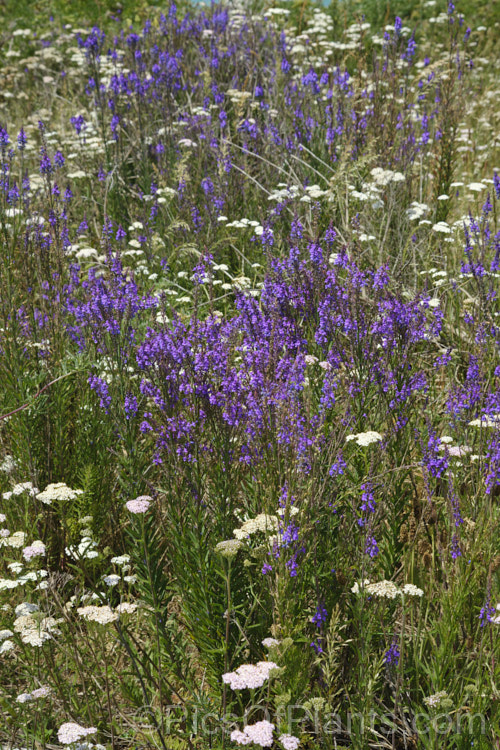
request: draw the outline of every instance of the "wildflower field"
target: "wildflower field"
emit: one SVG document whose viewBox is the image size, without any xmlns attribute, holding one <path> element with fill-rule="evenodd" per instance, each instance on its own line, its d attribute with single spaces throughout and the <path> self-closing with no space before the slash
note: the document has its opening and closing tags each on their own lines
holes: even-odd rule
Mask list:
<svg viewBox="0 0 500 750">
<path fill-rule="evenodd" d="M 21 750 L 229 750 L 233 748 L 395 750 L 500 750 L 500 2 L 344 0 L 326 7 L 308 0 L 200 5 L 148 2 L 4 0 L 0 17 L 0 747 Z"/>
</svg>

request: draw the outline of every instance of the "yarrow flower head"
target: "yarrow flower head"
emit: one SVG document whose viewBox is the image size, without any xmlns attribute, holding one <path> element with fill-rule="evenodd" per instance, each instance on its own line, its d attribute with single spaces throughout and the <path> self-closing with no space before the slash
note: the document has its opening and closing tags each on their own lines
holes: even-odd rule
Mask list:
<svg viewBox="0 0 500 750">
<path fill-rule="evenodd" d="M 231 733 L 231 741 L 235 742 L 240 745 L 245 745 L 253 743 L 262 747 L 271 747 L 273 743 L 273 732 L 275 725 L 266 720 L 262 720 L 252 725 L 248 725 L 244 727 L 243 731 L 236 730 Z"/>
<path fill-rule="evenodd" d="M 57 622 L 53 617 L 45 617 L 35 609 L 31 608 L 37 605 L 31 605 L 28 603 L 24 603 L 16 608 L 16 619 L 14 623 L 14 631 L 20 634 L 21 641 L 26 644 L 35 647 L 40 647 L 48 640 L 52 639 L 52 633 L 58 633 Z"/>
<path fill-rule="evenodd" d="M 60 501 L 65 502 L 73 500 L 83 493 L 82 489 L 74 490 L 69 487 L 63 482 L 49 484 L 42 492 L 37 494 L 36 498 L 45 504 L 49 505 L 56 501 Z"/>
<path fill-rule="evenodd" d="M 448 700 L 448 695 L 446 691 L 439 691 L 439 692 L 428 697 L 424 698 L 424 703 L 428 706 L 434 708 L 438 708 L 442 706 L 444 702 Z"/>
<path fill-rule="evenodd" d="M 61 743 L 65 745 L 73 744 L 86 737 L 97 732 L 97 728 L 93 727 L 86 728 L 73 722 L 68 722 L 63 724 L 62 724 L 58 731 L 58 738 Z"/>
<path fill-rule="evenodd" d="M 107 586 L 112 587 L 118 585 L 120 582 L 121 578 L 119 575 L 115 574 L 109 574 L 111 575 L 104 576 L 103 579 Z"/>
<path fill-rule="evenodd" d="M 111 558 L 110 562 L 117 565 L 121 566 L 122 565 L 127 565 L 130 561 L 130 556 L 126 554 L 118 556 Z"/>
<path fill-rule="evenodd" d="M 1 537 L 1 546 L 9 546 L 13 548 L 20 548 L 24 546 L 25 540 L 25 532 L 19 531 L 11 535 L 4 533 L 0 535 Z M 5 529 L 4 532 L 9 530 Z"/>
<path fill-rule="evenodd" d="M 122 602 L 116 606 L 115 611 L 119 614 L 133 614 L 137 609 L 137 604 L 133 603 L 126 602 Z"/>
<path fill-rule="evenodd" d="M 266 638 L 262 641 L 262 645 L 266 648 L 271 648 L 279 645 L 280 641 L 274 638 L 270 637 L 267 638 Z"/>
<path fill-rule="evenodd" d="M 35 540 L 30 546 L 23 548 L 23 556 L 26 561 L 30 561 L 33 557 L 46 555 L 46 547 L 44 543 L 40 540 Z"/>
<path fill-rule="evenodd" d="M 31 695 L 32 699 L 39 699 L 47 697 L 52 693 L 52 688 L 48 686 L 43 686 L 41 687 L 36 689 L 31 692 Z"/>
<path fill-rule="evenodd" d="M 21 703 L 26 703 L 31 701 L 32 697 L 30 693 L 20 693 L 16 698 L 16 702 Z"/>
<path fill-rule="evenodd" d="M 284 749 L 285 750 L 297 750 L 300 744 L 299 738 L 289 734 L 282 734 L 278 738 Z"/>
<path fill-rule="evenodd" d="M 86 620 L 89 621 L 105 625 L 115 621 L 118 619 L 118 614 L 111 609 L 108 605 L 101 606 L 89 605 L 77 609 L 78 614 Z"/>
<path fill-rule="evenodd" d="M 242 540 L 247 538 L 258 531 L 266 533 L 274 532 L 279 529 L 279 517 L 266 514 L 260 514 L 252 519 L 245 521 L 239 529 L 234 529 L 233 531 L 234 535 L 237 540 Z"/>
<path fill-rule="evenodd" d="M 38 492 L 38 488 L 33 485 L 32 482 L 16 483 L 11 491 L 6 492 L 2 494 L 3 499 L 9 499 L 13 496 L 18 496 L 24 493 L 24 492 L 28 492 L 31 496 L 35 496 Z"/>
<path fill-rule="evenodd" d="M 98 544 L 88 536 L 83 536 L 77 548 L 73 546 L 64 548 L 67 555 L 75 560 L 86 559 L 93 559 L 98 558 L 99 554 L 96 548 Z"/>
<path fill-rule="evenodd" d="M 278 665 L 273 662 L 258 662 L 257 665 L 245 664 L 238 667 L 236 671 L 223 674 L 222 679 L 225 684 L 229 684 L 232 690 L 253 689 L 262 687 L 264 683 L 269 677 L 272 670 L 278 668 Z"/>
<path fill-rule="evenodd" d="M 357 445 L 365 447 L 373 443 L 380 442 L 383 438 L 381 434 L 377 432 L 373 431 L 368 431 L 363 433 L 353 434 L 346 436 L 346 442 L 354 440 Z"/>
<path fill-rule="evenodd" d="M 137 514 L 142 514 L 146 512 L 150 506 L 153 500 L 150 496 L 140 496 L 135 499 L 127 501 L 126 506 L 130 513 Z"/>
<path fill-rule="evenodd" d="M 402 588 L 402 593 L 406 595 L 420 597 L 424 596 L 423 595 L 424 591 L 413 584 L 405 584 Z"/>
<path fill-rule="evenodd" d="M 242 542 L 236 539 L 229 539 L 231 540 L 220 541 L 215 547 L 215 552 L 225 558 L 231 560 L 235 557 L 242 546 Z"/>
<path fill-rule="evenodd" d="M 402 593 L 399 588 L 392 582 L 387 580 L 373 583 L 366 585 L 366 592 L 370 595 L 382 598 L 394 599 Z"/>
<path fill-rule="evenodd" d="M 47 697 L 52 693 L 52 689 L 48 686 L 44 686 L 34 690 L 30 693 L 22 693 L 16 697 L 16 702 L 20 703 L 24 703 L 29 702 Z"/>
</svg>

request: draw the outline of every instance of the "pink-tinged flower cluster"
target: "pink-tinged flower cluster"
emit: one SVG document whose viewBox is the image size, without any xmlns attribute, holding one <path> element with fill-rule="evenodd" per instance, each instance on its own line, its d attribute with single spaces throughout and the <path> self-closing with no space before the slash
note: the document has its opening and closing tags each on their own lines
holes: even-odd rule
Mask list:
<svg viewBox="0 0 500 750">
<path fill-rule="evenodd" d="M 131 500 L 126 503 L 126 507 L 131 513 L 136 514 L 146 513 L 153 499 L 149 496 L 140 496 L 135 499 Z"/>
<path fill-rule="evenodd" d="M 222 676 L 223 683 L 230 685 L 231 689 L 235 690 L 239 690 L 247 688 L 252 689 L 262 686 L 269 677 L 271 670 L 279 667 L 273 662 L 260 662 L 256 665 L 244 664 L 238 667 L 236 671 L 227 673 Z"/>
<path fill-rule="evenodd" d="M 266 720 L 264 720 L 251 725 L 247 725 L 242 731 L 236 730 L 231 733 L 231 741 L 235 742 L 240 745 L 246 745 L 252 743 L 256 744 L 262 747 L 271 747 L 273 743 L 273 732 L 275 725 Z"/>
<path fill-rule="evenodd" d="M 31 545 L 24 548 L 23 551 L 23 556 L 26 561 L 30 561 L 33 557 L 46 555 L 46 547 L 44 543 L 39 540 L 35 540 Z"/>
<path fill-rule="evenodd" d="M 86 728 L 73 722 L 69 722 L 62 724 L 58 731 L 58 738 L 61 743 L 67 745 L 77 742 L 87 736 L 97 732 L 97 728 L 93 727 Z"/>
<path fill-rule="evenodd" d="M 282 745 L 285 750 L 297 750 L 300 744 L 300 740 L 296 737 L 292 735 L 288 734 L 283 734 L 279 736 L 279 741 Z"/>
</svg>

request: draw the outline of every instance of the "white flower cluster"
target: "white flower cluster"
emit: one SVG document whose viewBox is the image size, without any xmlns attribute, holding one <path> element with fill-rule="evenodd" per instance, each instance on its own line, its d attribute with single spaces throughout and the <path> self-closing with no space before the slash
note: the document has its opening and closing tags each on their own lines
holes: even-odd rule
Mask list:
<svg viewBox="0 0 500 750">
<path fill-rule="evenodd" d="M 427 706 L 435 708 L 439 707 L 442 702 L 448 698 L 448 695 L 446 691 L 439 691 L 439 692 L 428 697 L 424 698 L 424 702 Z"/>
<path fill-rule="evenodd" d="M 76 548 L 74 546 L 66 547 L 65 551 L 68 556 L 75 560 L 88 559 L 93 559 L 97 557 L 99 553 L 96 549 L 97 543 L 88 536 L 84 536 Z"/>
<path fill-rule="evenodd" d="M 120 576 L 116 574 L 112 574 L 104 576 L 103 575 L 103 579 L 107 586 L 111 587 L 115 586 L 119 584 L 121 580 Z"/>
<path fill-rule="evenodd" d="M 90 605 L 78 608 L 77 611 L 79 615 L 88 621 L 94 622 L 105 625 L 115 621 L 118 619 L 119 615 L 111 609 L 111 607 L 107 605 L 101 606 Z"/>
<path fill-rule="evenodd" d="M 48 574 L 43 568 L 36 571 L 30 571 L 20 576 L 16 579 L 0 579 L 0 590 L 5 590 L 14 589 L 28 582 L 35 582 L 42 578 L 46 578 Z M 22 565 L 19 563 L 12 563 L 7 566 L 16 574 L 20 573 L 22 569 Z M 41 581 L 36 588 L 40 589 L 47 588 L 42 584 L 46 582 Z"/>
<path fill-rule="evenodd" d="M 369 595 L 373 595 L 377 597 L 383 598 L 394 599 L 400 594 L 400 590 L 393 582 L 386 580 L 382 580 L 382 581 L 369 584 L 366 587 L 366 591 Z"/>
<path fill-rule="evenodd" d="M 26 703 L 32 701 L 31 694 L 27 693 L 20 693 L 16 698 L 16 702 L 21 703 Z"/>
<path fill-rule="evenodd" d="M 66 610 L 72 609 L 77 602 L 82 603 L 90 601 L 101 601 L 99 594 L 94 592 L 90 593 L 85 593 L 79 596 L 73 594 L 69 599 L 64 605 Z"/>
<path fill-rule="evenodd" d="M 0 655 L 2 655 L 7 652 L 13 650 L 15 646 L 14 642 L 10 640 L 4 640 L 0 645 Z"/>
<path fill-rule="evenodd" d="M 119 566 L 126 565 L 131 562 L 130 561 L 130 556 L 126 554 L 123 555 L 114 557 L 112 557 L 110 562 Z"/>
<path fill-rule="evenodd" d="M 451 233 L 451 229 L 447 222 L 443 221 L 440 221 L 433 225 L 432 226 L 432 230 L 439 233 L 445 234 L 449 234 Z"/>
<path fill-rule="evenodd" d="M 7 565 L 7 566 L 14 574 L 18 576 L 15 580 L 8 578 L 0 578 L 0 591 L 3 589 L 17 589 L 18 586 L 22 586 L 30 581 L 35 582 L 43 578 L 47 578 L 48 574 L 47 571 L 42 568 L 38 570 L 31 570 L 23 575 L 19 575 L 23 569 L 22 563 L 14 562 Z M 39 589 L 46 588 L 46 582 L 42 581 L 34 588 Z"/>
<path fill-rule="evenodd" d="M 243 540 L 255 533 L 260 531 L 265 533 L 270 532 L 277 531 L 279 527 L 279 521 L 278 517 L 265 514 L 260 514 L 252 519 L 245 521 L 240 528 L 233 530 L 234 535 L 237 540 Z"/>
<path fill-rule="evenodd" d="M 468 423 L 469 426 L 483 427 L 490 428 L 498 428 L 500 425 L 500 414 L 493 414 L 491 415 L 483 415 L 478 419 L 473 420 Z"/>
<path fill-rule="evenodd" d="M 423 590 L 419 588 L 413 584 L 405 584 L 402 588 L 402 593 L 406 595 L 413 596 L 422 597 L 423 595 Z"/>
<path fill-rule="evenodd" d="M 33 557 L 46 555 L 46 547 L 44 543 L 40 540 L 35 540 L 31 545 L 24 548 L 23 551 L 23 556 L 26 561 L 30 561 Z"/>
<path fill-rule="evenodd" d="M 136 603 L 122 602 L 116 606 L 115 611 L 119 614 L 132 614 L 136 611 L 138 606 Z"/>
<path fill-rule="evenodd" d="M 406 584 L 400 589 L 391 581 L 385 580 L 378 582 L 370 583 L 369 579 L 365 579 L 362 584 L 355 582 L 351 589 L 352 593 L 357 594 L 363 589 L 367 594 L 381 598 L 395 599 L 398 595 L 403 595 L 422 597 L 424 591 L 413 584 Z"/>
<path fill-rule="evenodd" d="M 6 629 L 0 631 L 0 655 L 1 655 L 13 649 L 14 647 L 14 642 L 10 638 L 15 634 L 10 630 Z"/>
<path fill-rule="evenodd" d="M 132 500 L 130 500 L 125 504 L 127 509 L 134 514 L 141 514 L 146 512 L 153 501 L 152 497 L 145 495 L 144 496 L 140 496 Z"/>
<path fill-rule="evenodd" d="M 93 727 L 85 728 L 80 725 L 73 722 L 68 722 L 61 725 L 58 731 L 58 739 L 63 744 L 72 744 L 80 740 L 89 735 L 97 733 L 97 728 Z"/>
<path fill-rule="evenodd" d="M 73 500 L 84 492 L 80 489 L 76 490 L 72 489 L 62 482 L 49 484 L 44 491 L 36 495 L 37 499 L 43 503 L 49 505 L 56 501 L 60 501 L 65 502 Z"/>
<path fill-rule="evenodd" d="M 363 446 L 367 446 L 375 442 L 379 442 L 383 439 L 381 434 L 375 431 L 368 431 L 363 433 L 353 434 L 346 436 L 346 442 L 354 440 L 357 445 Z"/>
<path fill-rule="evenodd" d="M 0 579 L 0 591 L 3 590 L 9 590 L 17 588 L 20 584 L 19 585 L 19 581 L 10 579 Z"/>
<path fill-rule="evenodd" d="M 6 454 L 0 466 L 0 471 L 9 474 L 13 472 L 16 467 L 16 462 L 14 458 L 10 454 Z"/>
<path fill-rule="evenodd" d="M 16 619 L 13 626 L 15 632 L 20 634 L 21 641 L 25 644 L 38 647 L 42 647 L 43 643 L 52 638 L 52 634 L 56 634 L 60 632 L 57 627 L 58 621 L 52 617 L 44 617 L 38 614 L 38 607 L 33 604 L 24 603 L 16 608 Z"/>
<path fill-rule="evenodd" d="M 222 679 L 225 684 L 229 684 L 232 690 L 241 690 L 246 688 L 251 689 L 262 687 L 264 683 L 269 677 L 272 670 L 278 668 L 278 665 L 273 662 L 258 662 L 257 665 L 245 664 L 238 667 L 236 671 L 223 674 Z"/>
<path fill-rule="evenodd" d="M 280 644 L 280 641 L 274 638 L 270 637 L 267 638 L 266 638 L 262 641 L 262 645 L 266 648 L 271 648 Z"/>
<path fill-rule="evenodd" d="M 8 500 L 14 496 L 18 496 L 24 493 L 24 492 L 28 492 L 31 496 L 35 496 L 38 492 L 38 488 L 37 488 L 30 482 L 21 483 L 15 484 L 11 491 L 5 492 L 1 495 L 4 500 Z"/>
<path fill-rule="evenodd" d="M 429 205 L 415 201 L 410 204 L 410 207 L 406 210 L 406 214 L 411 221 L 419 219 L 429 210 Z"/>
<path fill-rule="evenodd" d="M 49 686 L 43 686 L 34 690 L 30 693 L 22 693 L 16 697 L 16 702 L 21 703 L 31 702 L 32 701 L 47 697 L 51 694 L 52 690 Z"/>
<path fill-rule="evenodd" d="M 215 552 L 225 558 L 229 560 L 233 559 L 235 557 L 242 546 L 242 542 L 237 539 L 229 539 L 231 540 L 220 541 L 215 547 Z"/>
<path fill-rule="evenodd" d="M 12 548 L 20 548 L 24 545 L 25 537 L 25 532 L 19 531 L 11 535 L 9 534 L 0 536 L 0 546 L 8 546 Z"/>
<path fill-rule="evenodd" d="M 252 725 L 248 725 L 244 727 L 243 731 L 236 730 L 231 733 L 231 741 L 235 742 L 239 745 L 245 745 L 253 743 L 263 747 L 271 747 L 273 743 L 273 732 L 275 725 L 266 720 L 262 720 Z"/>
<path fill-rule="evenodd" d="M 299 738 L 289 734 L 282 734 L 278 738 L 284 749 L 285 750 L 297 750 L 300 744 Z"/>
<path fill-rule="evenodd" d="M 405 181 L 405 177 L 403 173 L 397 171 L 393 171 L 388 169 L 384 169 L 377 167 L 372 169 L 370 173 L 372 176 L 375 183 L 379 186 L 386 186 L 391 183 L 397 183 Z"/>
</svg>

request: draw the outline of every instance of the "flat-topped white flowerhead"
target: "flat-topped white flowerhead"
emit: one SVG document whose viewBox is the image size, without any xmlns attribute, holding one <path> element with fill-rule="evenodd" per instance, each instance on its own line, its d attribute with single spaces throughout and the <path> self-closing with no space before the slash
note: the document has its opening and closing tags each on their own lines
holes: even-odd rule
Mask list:
<svg viewBox="0 0 500 750">
<path fill-rule="evenodd" d="M 420 597 L 424 596 L 423 595 L 424 591 L 413 584 L 405 584 L 402 588 L 402 593 L 406 595 Z"/>
<path fill-rule="evenodd" d="M 129 501 L 125 504 L 127 509 L 134 514 L 141 514 L 146 512 L 150 506 L 153 500 L 150 496 L 143 495 L 145 496 L 140 496 L 135 499 Z"/>
<path fill-rule="evenodd" d="M 242 542 L 236 539 L 231 539 L 229 540 L 221 541 L 214 548 L 216 553 L 229 560 L 231 560 L 235 557 L 242 546 Z"/>
<path fill-rule="evenodd" d="M 473 420 L 468 423 L 469 426 L 492 428 L 500 427 L 500 414 L 493 414 L 491 415 L 483 415 L 479 418 Z"/>
<path fill-rule="evenodd" d="M 245 745 L 253 743 L 262 747 L 271 747 L 273 743 L 273 732 L 275 725 L 266 720 L 262 720 L 252 725 L 248 725 L 244 727 L 243 731 L 235 730 L 231 733 L 231 741 L 235 742 L 239 745 Z"/>
<path fill-rule="evenodd" d="M 62 724 L 58 731 L 58 738 L 61 743 L 67 745 L 72 744 L 81 740 L 88 736 L 97 732 L 97 728 L 91 727 L 86 728 L 73 722 L 69 722 Z"/>
<path fill-rule="evenodd" d="M 353 434 L 346 436 L 346 442 L 355 440 L 356 444 L 364 447 L 374 443 L 382 441 L 383 438 L 381 434 L 375 431 L 368 431 L 360 433 L 357 434 Z"/>
<path fill-rule="evenodd" d="M 276 532 L 279 528 L 279 520 L 277 516 L 265 514 L 260 514 L 254 518 L 246 520 L 239 529 L 234 529 L 233 534 L 237 540 L 242 540 L 259 531 L 266 533 Z"/>
<path fill-rule="evenodd" d="M 402 592 L 392 581 L 384 580 L 383 581 L 371 583 L 366 586 L 366 591 L 369 595 L 373 595 L 377 597 L 384 598 L 394 599 Z"/>
<path fill-rule="evenodd" d="M 23 549 L 23 556 L 26 561 L 30 561 L 33 557 L 46 555 L 46 547 L 44 543 L 40 540 L 35 540 L 31 545 Z"/>
<path fill-rule="evenodd" d="M 262 687 L 264 683 L 270 676 L 270 672 L 274 669 L 278 669 L 278 665 L 273 662 L 260 662 L 255 665 L 248 664 L 244 664 L 237 668 L 235 672 L 231 672 L 223 674 L 222 679 L 225 684 L 229 684 L 232 690 L 253 689 Z"/>
<path fill-rule="evenodd" d="M 271 648 L 280 644 L 280 641 L 274 638 L 270 637 L 267 638 L 266 638 L 262 641 L 262 645 L 266 648 Z"/>
<path fill-rule="evenodd" d="M 105 625 L 115 621 L 118 619 L 118 614 L 111 609 L 108 605 L 99 606 L 89 605 L 77 609 L 78 614 L 85 620 Z"/>
<path fill-rule="evenodd" d="M 36 495 L 37 499 L 45 504 L 50 505 L 56 501 L 67 502 L 76 499 L 79 495 L 83 494 L 83 490 L 79 489 L 75 490 L 70 488 L 63 482 L 49 484 L 49 485 L 41 492 Z"/>
<path fill-rule="evenodd" d="M 284 749 L 285 750 L 297 750 L 300 744 L 299 738 L 289 734 L 282 734 L 278 738 Z"/>
<path fill-rule="evenodd" d="M 115 586 L 119 584 L 121 580 L 120 576 L 116 574 L 109 574 L 111 575 L 104 576 L 103 579 L 107 586 L 111 587 Z"/>
</svg>

